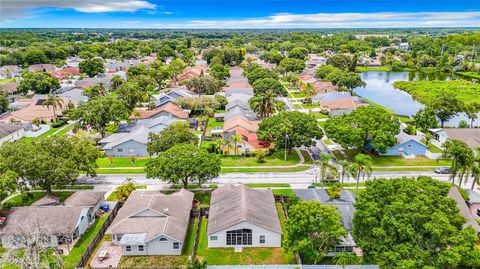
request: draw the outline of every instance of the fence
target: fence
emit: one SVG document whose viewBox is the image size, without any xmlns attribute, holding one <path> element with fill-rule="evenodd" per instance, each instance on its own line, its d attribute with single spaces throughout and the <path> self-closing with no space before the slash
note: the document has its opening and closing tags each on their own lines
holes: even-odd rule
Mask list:
<svg viewBox="0 0 480 269">
<path fill-rule="evenodd" d="M 116 203 L 114 207 L 111 210 L 106 220 L 103 224 L 99 232 L 95 237 L 90 243 L 86 249 L 79 262 L 76 267 L 77 268 L 81 268 L 85 266 L 90 256 L 92 255 L 95 248 L 100 241 L 104 235 L 106 231 L 109 226 L 113 221 L 121 205 L 120 203 Z"/>
</svg>

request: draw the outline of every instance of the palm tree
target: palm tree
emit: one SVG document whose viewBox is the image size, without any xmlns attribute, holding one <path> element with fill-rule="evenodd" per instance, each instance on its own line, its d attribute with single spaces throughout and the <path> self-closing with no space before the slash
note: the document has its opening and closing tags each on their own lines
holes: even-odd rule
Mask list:
<svg viewBox="0 0 480 269">
<path fill-rule="evenodd" d="M 42 106 L 46 106 L 48 110 L 50 107 L 51 106 L 53 110 L 54 117 L 56 120 L 56 109 L 58 108 L 62 108 L 63 106 L 63 99 L 62 99 L 56 95 L 52 94 L 49 94 L 47 98 L 43 103 Z"/>
<path fill-rule="evenodd" d="M 360 176 L 362 173 L 364 177 L 366 172 L 369 176 L 372 170 L 371 166 L 372 162 L 372 158 L 370 156 L 363 154 L 360 153 L 355 156 L 353 164 L 353 167 L 355 167 L 356 185 L 356 193 L 358 196 L 358 191 Z"/>
<path fill-rule="evenodd" d="M 451 179 L 453 185 L 455 183 L 455 179 L 457 175 L 461 168 L 462 163 L 462 159 L 465 154 L 470 150 L 466 144 L 459 140 L 453 139 L 451 140 L 447 140 L 443 145 L 444 150 L 443 151 L 442 158 L 446 159 L 450 159 L 452 162 L 450 169 L 451 175 Z"/>
<path fill-rule="evenodd" d="M 235 155 L 238 155 L 238 145 L 237 147 L 238 143 L 244 142 L 243 141 L 243 137 L 241 135 L 237 134 L 233 135 L 232 134 L 231 138 L 234 144 L 234 147 Z"/>
<path fill-rule="evenodd" d="M 472 183 L 471 189 L 474 190 L 475 184 L 480 184 L 480 156 L 477 156 L 471 168 L 471 175 L 473 180 Z"/>
<path fill-rule="evenodd" d="M 336 165 L 330 162 L 332 160 L 333 156 L 334 155 L 329 154 L 321 153 L 318 160 L 315 162 L 318 166 L 319 167 L 319 171 L 315 179 L 320 178 L 320 182 L 323 183 L 325 180 L 327 175 L 333 175 L 338 173 L 338 169 Z"/>
<path fill-rule="evenodd" d="M 253 110 L 260 115 L 261 118 L 265 118 L 271 115 L 275 111 L 278 109 L 278 103 L 276 100 L 277 95 L 272 91 L 266 91 L 265 93 L 253 96 L 249 101 L 249 104 L 252 109 Z"/>
<path fill-rule="evenodd" d="M 309 82 L 307 83 L 302 83 L 301 87 L 302 89 L 302 93 L 305 94 L 308 105 L 312 103 L 312 98 L 317 94 L 316 90 L 313 85 L 313 84 Z"/>
<path fill-rule="evenodd" d="M 428 133 L 425 133 L 424 140 L 425 138 L 425 144 L 428 148 L 429 145 L 429 143 L 433 138 L 433 137 L 430 133 L 426 132 Z"/>
<path fill-rule="evenodd" d="M 470 149 L 464 151 L 464 153 L 460 156 L 459 163 L 459 168 L 461 171 L 459 181 L 459 187 L 461 187 L 463 180 L 464 176 L 465 177 L 465 181 L 467 181 L 470 168 L 474 165 L 475 159 L 474 152 Z"/>
<path fill-rule="evenodd" d="M 288 134 L 291 130 L 293 127 L 293 125 L 291 121 L 286 118 L 284 115 L 282 120 L 283 126 L 280 128 L 283 130 L 281 130 L 284 135 L 285 150 L 284 155 L 284 159 L 286 162 L 287 157 L 288 139 Z"/>
<path fill-rule="evenodd" d="M 352 164 L 347 160 L 346 159 L 344 160 L 340 160 L 339 163 L 341 170 L 341 182 L 344 183 L 344 178 L 349 172 L 350 168 Z"/>
<path fill-rule="evenodd" d="M 232 143 L 232 140 L 230 136 L 229 138 L 225 139 L 224 138 L 224 142 L 227 147 L 227 155 L 231 154 L 230 153 L 230 147 Z"/>
<path fill-rule="evenodd" d="M 218 139 L 214 141 L 214 151 L 217 153 L 221 154 L 222 152 L 221 153 L 222 145 L 224 144 L 222 140 L 220 139 Z"/>
<path fill-rule="evenodd" d="M 345 268 L 347 265 L 355 263 L 357 259 L 355 255 L 351 253 L 345 252 L 337 252 L 332 258 L 336 265 L 338 265 L 342 267 L 343 268 Z"/>
</svg>

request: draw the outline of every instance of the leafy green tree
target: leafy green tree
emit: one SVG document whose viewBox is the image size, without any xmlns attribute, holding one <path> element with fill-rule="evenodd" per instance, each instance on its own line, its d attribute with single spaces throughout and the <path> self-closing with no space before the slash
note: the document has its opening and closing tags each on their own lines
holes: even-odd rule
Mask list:
<svg viewBox="0 0 480 269">
<path fill-rule="evenodd" d="M 125 82 L 119 75 L 116 75 L 112 77 L 111 82 L 111 86 L 112 90 L 115 90 L 121 85 Z"/>
<path fill-rule="evenodd" d="M 126 178 L 123 184 L 115 189 L 115 199 L 121 202 L 125 202 L 128 198 L 130 195 L 136 188 L 135 184 L 132 178 Z"/>
<path fill-rule="evenodd" d="M 9 195 L 13 193 L 19 188 L 19 184 L 17 184 L 18 176 L 18 174 L 11 170 L 8 170 L 3 173 L 0 173 L 0 200 L 2 200 L 8 196 Z"/>
<path fill-rule="evenodd" d="M 47 63 L 49 62 L 47 57 L 43 51 L 39 49 L 35 48 L 28 48 L 23 57 L 23 61 L 28 64 L 40 64 Z"/>
<path fill-rule="evenodd" d="M 60 86 L 58 79 L 54 77 L 48 73 L 44 72 L 27 72 L 22 76 L 23 80 L 19 84 L 17 88 L 18 92 L 25 94 L 30 90 L 38 94 L 47 94 L 61 87 Z"/>
<path fill-rule="evenodd" d="M 8 94 L 7 92 L 0 89 L 0 114 L 7 112 L 8 110 L 9 105 Z"/>
<path fill-rule="evenodd" d="M 92 58 L 94 59 L 86 59 L 79 63 L 79 69 L 81 73 L 85 74 L 90 77 L 93 77 L 98 74 L 104 72 L 104 64 L 101 59 L 97 58 Z"/>
<path fill-rule="evenodd" d="M 203 94 L 207 94 L 212 95 L 219 91 L 223 85 L 222 82 L 216 79 L 208 77 L 196 77 L 182 82 L 180 83 L 184 85 L 188 88 L 188 89 L 194 91 L 194 92 L 199 94 L 199 96 Z"/>
<path fill-rule="evenodd" d="M 339 79 L 336 83 L 337 86 L 347 88 L 351 93 L 353 96 L 353 89 L 357 87 L 362 87 L 366 86 L 366 84 L 361 78 L 359 74 L 352 72 L 345 72 Z"/>
<path fill-rule="evenodd" d="M 263 120 L 260 124 L 257 133 L 260 140 L 265 141 L 274 142 L 278 145 L 283 145 L 287 144 L 287 150 L 290 151 L 293 147 L 310 146 L 314 144 L 316 139 L 322 139 L 323 133 L 318 124 L 315 118 L 307 114 L 295 111 L 284 111 Z M 287 128 L 289 132 L 285 132 L 287 122 L 291 123 L 291 128 Z"/>
<path fill-rule="evenodd" d="M 471 227 L 461 229 L 466 220 L 460 215 L 456 204 L 447 194 L 451 186 L 428 177 L 420 177 L 418 178 L 407 178 L 377 179 L 366 182 L 366 187 L 356 198 L 356 210 L 353 220 L 353 235 L 358 245 L 362 250 L 365 263 L 373 263 L 378 264 L 383 268 L 477 268 L 480 264 L 480 251 L 475 246 L 478 238 Z"/>
<path fill-rule="evenodd" d="M 100 152 L 91 140 L 87 141 L 72 139 L 62 136 L 55 136 L 34 140 L 36 141 L 21 141 L 4 143 L 0 148 L 0 174 L 10 171 L 14 172 L 18 175 L 20 184 L 24 186 L 39 187 L 51 194 L 53 188 L 75 183 L 80 172 L 86 171 L 90 175 L 95 175 L 96 159 L 100 156 Z"/>
<path fill-rule="evenodd" d="M 168 72 L 169 74 L 171 79 L 174 80 L 177 76 L 181 74 L 186 67 L 186 66 L 185 62 L 181 59 L 179 58 L 175 58 L 177 59 L 173 59 L 168 66 Z"/>
<path fill-rule="evenodd" d="M 340 221 L 341 217 L 336 211 L 335 207 L 323 205 L 316 201 L 300 201 L 288 207 L 288 218 L 285 224 L 286 234 L 284 241 L 284 248 L 288 251 L 298 252 L 303 258 L 316 264 L 321 261 L 334 246 L 339 243 L 341 237 L 346 236 L 347 232 L 342 226 Z"/>
<path fill-rule="evenodd" d="M 327 176 L 331 176 L 335 177 L 338 173 L 338 169 L 336 165 L 331 162 L 333 155 L 324 153 L 320 153 L 319 159 L 314 163 L 319 167 L 318 173 L 316 177 L 316 179 L 318 178 L 322 183 L 327 180 Z"/>
<path fill-rule="evenodd" d="M 427 132 L 429 130 L 427 129 L 437 128 L 438 124 L 438 121 L 435 112 L 429 107 L 425 107 L 427 108 L 421 109 L 413 116 L 417 129 L 419 129 L 423 132 Z"/>
<path fill-rule="evenodd" d="M 280 67 L 282 67 L 288 72 L 300 73 L 301 72 L 305 69 L 306 65 L 304 61 L 304 60 L 293 58 L 283 58 L 279 64 Z"/>
<path fill-rule="evenodd" d="M 175 57 L 176 55 L 176 53 L 174 49 L 167 44 L 164 44 L 157 52 L 157 59 L 162 60 L 160 61 L 164 61 L 169 57 Z"/>
<path fill-rule="evenodd" d="M 331 65 L 323 65 L 325 66 L 320 66 L 315 72 L 315 77 L 320 79 L 324 79 L 331 73 L 335 71 L 341 71 L 340 69 Z"/>
<path fill-rule="evenodd" d="M 368 106 L 358 108 L 348 115 L 327 120 L 324 128 L 327 135 L 337 143 L 338 143 L 345 148 L 356 148 L 360 150 L 364 150 L 369 146 L 380 152 L 384 153 L 388 147 L 395 145 L 396 141 L 395 135 L 400 132 L 400 122 L 396 119 L 392 119 L 392 117 L 381 108 Z"/>
<path fill-rule="evenodd" d="M 289 58 L 293 58 L 302 60 L 302 61 L 306 59 L 308 54 L 308 49 L 307 49 L 303 47 L 295 47 L 297 48 L 293 48 L 290 52 L 289 50 L 288 55 Z"/>
<path fill-rule="evenodd" d="M 78 120 L 77 125 L 85 130 L 92 129 L 99 132 L 103 138 L 106 132 L 105 127 L 112 122 L 117 123 L 128 118 L 131 112 L 130 109 L 125 101 L 112 96 L 107 96 L 105 97 L 99 97 L 91 99 L 87 102 L 80 103 L 77 107 L 70 110 L 67 113 L 70 119 L 74 120 Z"/>
<path fill-rule="evenodd" d="M 125 101 L 125 102 L 130 110 L 134 108 L 139 102 L 142 102 L 147 100 L 146 93 L 142 91 L 142 90 L 137 83 L 128 81 L 119 86 L 116 91 L 118 99 Z"/>
<path fill-rule="evenodd" d="M 327 65 L 331 65 L 342 70 L 346 70 L 349 67 L 350 59 L 348 56 L 338 54 L 333 56 L 332 56 L 327 59 Z"/>
<path fill-rule="evenodd" d="M 429 105 L 435 113 L 437 117 L 440 121 L 442 129 L 444 127 L 444 123 L 452 118 L 458 114 L 463 108 L 463 104 L 454 96 L 446 92 L 438 94 Z"/>
<path fill-rule="evenodd" d="M 93 98 L 101 96 L 105 96 L 107 91 L 107 90 L 102 82 L 91 87 L 85 88 L 82 93 L 90 98 Z"/>
<path fill-rule="evenodd" d="M 269 78 L 262 78 L 264 79 L 259 79 L 254 82 L 252 86 L 255 94 L 262 94 L 268 91 L 272 91 L 273 92 L 279 96 L 286 96 L 289 94 L 288 93 L 284 86 L 277 79 Z"/>
<path fill-rule="evenodd" d="M 224 65 L 220 65 L 216 64 L 216 65 L 211 66 L 210 71 L 211 76 L 218 80 L 223 80 L 229 77 L 230 75 L 229 67 Z"/>
<path fill-rule="evenodd" d="M 469 159 L 473 158 L 473 153 L 471 149 L 463 142 L 455 139 L 451 139 L 446 141 L 443 145 L 443 149 L 442 158 L 451 160 L 452 162 L 450 169 L 451 175 L 452 184 L 455 184 L 455 179 L 459 172 L 469 163 Z M 461 184 L 461 178 L 460 181 Z"/>
<path fill-rule="evenodd" d="M 158 134 L 154 133 L 153 132 L 149 134 L 149 139 L 147 145 L 147 151 L 151 156 L 167 150 L 174 146 L 178 144 L 185 143 L 196 145 L 198 142 L 198 137 L 190 131 L 188 122 L 179 121 L 173 123 L 167 127 Z"/>
<path fill-rule="evenodd" d="M 480 114 L 480 102 L 474 102 L 476 103 L 471 103 L 464 106 L 464 111 L 467 116 L 470 120 L 470 128 L 474 128 L 474 122 L 478 117 L 479 112 Z"/>
<path fill-rule="evenodd" d="M 474 160 L 473 165 L 472 163 L 471 171 L 472 181 L 471 190 L 474 190 L 475 184 L 480 184 L 480 156 L 477 156 Z"/>
<path fill-rule="evenodd" d="M 313 96 L 314 98 L 317 94 L 317 92 L 315 88 L 312 83 L 308 82 L 306 83 L 302 83 L 301 86 L 302 93 L 305 95 L 306 102 L 309 104 L 313 103 L 312 102 Z"/>
<path fill-rule="evenodd" d="M 260 67 L 259 67 L 249 71 L 247 70 L 249 69 L 244 69 L 244 73 L 246 71 L 248 72 L 244 75 L 247 77 L 249 83 L 252 85 L 258 80 L 263 79 L 270 78 L 268 79 L 273 79 L 277 80 L 278 78 L 278 74 L 272 70 L 267 69 Z"/>
<path fill-rule="evenodd" d="M 211 58 L 209 64 L 210 66 L 219 65 L 223 65 L 223 61 L 221 57 L 217 56 L 215 56 Z"/>
<path fill-rule="evenodd" d="M 158 157 L 150 159 L 146 165 L 146 173 L 148 178 L 155 178 L 175 184 L 182 183 L 184 188 L 188 188 L 188 184 L 194 182 L 201 184 L 218 176 L 221 166 L 220 158 L 215 154 L 210 154 L 205 150 L 197 147 L 196 145 L 183 143 L 176 145 L 165 151 L 158 154 Z"/>
<path fill-rule="evenodd" d="M 357 263 L 357 258 L 354 254 L 346 252 L 337 252 L 332 258 L 336 265 L 338 265 L 344 268 L 348 265 Z"/>
<path fill-rule="evenodd" d="M 260 54 L 260 59 L 264 60 L 265 62 L 279 64 L 283 58 L 282 54 L 281 54 L 277 51 L 270 51 L 266 52 L 261 55 Z"/>
</svg>

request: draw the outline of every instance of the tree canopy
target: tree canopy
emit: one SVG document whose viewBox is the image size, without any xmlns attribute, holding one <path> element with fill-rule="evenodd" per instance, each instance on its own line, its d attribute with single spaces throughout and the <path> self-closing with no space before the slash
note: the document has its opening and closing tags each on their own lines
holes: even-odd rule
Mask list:
<svg viewBox="0 0 480 269">
<path fill-rule="evenodd" d="M 262 78 L 264 79 L 259 79 L 254 82 L 252 86 L 255 94 L 263 94 L 267 92 L 267 91 L 271 91 L 280 96 L 286 96 L 289 94 L 288 93 L 284 86 L 277 79 L 269 78 Z"/>
<path fill-rule="evenodd" d="M 167 150 L 174 146 L 178 144 L 185 143 L 197 145 L 198 141 L 198 137 L 189 130 L 189 122 L 179 121 L 171 124 L 163 130 L 158 134 L 153 132 L 149 134 L 149 139 L 147 145 L 147 151 L 151 156 Z"/>
<path fill-rule="evenodd" d="M 478 268 L 480 264 L 480 250 L 475 246 L 478 239 L 472 227 L 462 230 L 465 219 L 461 216 L 454 200 L 446 196 L 451 186 L 428 177 L 413 178 L 378 179 L 366 182 L 366 188 L 356 197 L 356 211 L 353 219 L 354 237 L 358 245 L 363 251 L 365 262 L 378 264 L 386 268 Z"/>
<path fill-rule="evenodd" d="M 23 75 L 23 79 L 17 87 L 17 91 L 24 94 L 28 93 L 30 90 L 37 94 L 47 94 L 59 88 L 60 88 L 60 84 L 57 78 L 53 77 L 51 74 L 44 72 L 28 72 Z"/>
<path fill-rule="evenodd" d="M 176 145 L 165 151 L 160 153 L 157 157 L 149 160 L 146 165 L 146 173 L 148 178 L 156 178 L 174 184 L 183 184 L 184 188 L 188 188 L 188 184 L 192 183 L 196 183 L 200 184 L 217 177 L 221 167 L 221 162 L 219 157 L 215 154 L 209 154 L 206 150 L 199 148 L 196 145 L 184 143 Z"/>
<path fill-rule="evenodd" d="M 79 69 L 81 73 L 85 74 L 90 77 L 93 77 L 98 74 L 104 72 L 104 65 L 101 59 L 97 58 L 92 58 L 94 59 L 86 59 L 79 63 Z"/>
<path fill-rule="evenodd" d="M 358 108 L 349 114 L 327 120 L 324 129 L 329 138 L 340 144 L 345 148 L 356 148 L 362 150 L 366 149 L 370 147 L 382 153 L 386 152 L 387 147 L 395 146 L 396 140 L 395 136 L 400 132 L 400 124 L 398 120 L 393 118 L 381 108 L 370 106 Z"/>
</svg>

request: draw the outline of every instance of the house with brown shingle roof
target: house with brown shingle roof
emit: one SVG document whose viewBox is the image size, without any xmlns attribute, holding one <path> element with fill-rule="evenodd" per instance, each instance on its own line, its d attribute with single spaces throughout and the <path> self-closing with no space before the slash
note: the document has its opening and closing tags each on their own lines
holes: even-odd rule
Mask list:
<svg viewBox="0 0 480 269">
<path fill-rule="evenodd" d="M 56 69 L 54 65 L 50 64 L 33 64 L 28 67 L 28 70 L 31 72 L 46 72 L 50 73 L 52 72 Z"/>
<path fill-rule="evenodd" d="M 190 79 L 197 77 L 201 77 L 209 75 L 208 74 L 208 65 L 204 64 L 199 64 L 201 65 L 196 65 L 192 67 L 187 67 L 182 74 L 178 75 L 176 79 L 178 82 Z"/>
<path fill-rule="evenodd" d="M 190 112 L 181 108 L 180 106 L 171 102 L 167 102 L 153 109 L 136 109 L 129 119 L 150 119 L 162 116 L 167 116 L 171 117 L 175 119 L 188 119 Z"/>
<path fill-rule="evenodd" d="M 142 255 L 181 255 L 184 242 L 187 233 L 194 194 L 187 190 L 183 189 L 179 191 L 169 195 L 156 191 L 133 191 L 120 210 L 107 231 L 107 234 L 111 234 L 113 243 L 122 247 L 122 253 L 127 256 Z"/>
<path fill-rule="evenodd" d="M 254 189 L 241 185 L 236 185 L 228 184 L 212 191 L 211 198 L 207 229 L 208 243 L 208 248 L 243 247 L 281 247 L 282 231 L 278 215 L 272 190 L 268 189 Z"/>
<path fill-rule="evenodd" d="M 233 130 L 234 129 L 240 128 L 245 130 L 249 132 L 255 132 L 257 131 L 259 127 L 258 125 L 258 121 L 251 121 L 241 116 L 236 116 L 229 119 L 224 122 L 224 126 L 223 128 L 224 132 L 228 132 Z"/>
<path fill-rule="evenodd" d="M 77 102 L 64 97 L 59 97 L 63 101 L 63 105 L 61 108 L 57 108 L 54 115 L 53 109 L 51 106 L 49 107 L 42 105 L 46 98 L 34 99 L 21 99 L 16 102 L 16 104 L 20 109 L 6 113 L 0 117 L 0 122 L 8 123 L 12 122 L 31 123 L 36 118 L 48 122 L 54 119 L 56 115 L 61 115 L 62 111 L 66 108 L 69 102 L 76 104 Z"/>
</svg>

